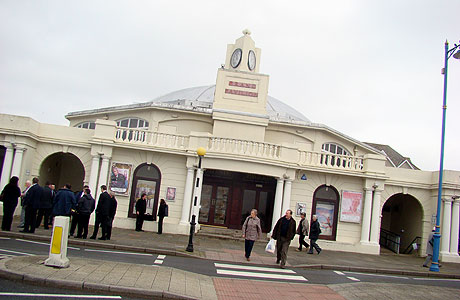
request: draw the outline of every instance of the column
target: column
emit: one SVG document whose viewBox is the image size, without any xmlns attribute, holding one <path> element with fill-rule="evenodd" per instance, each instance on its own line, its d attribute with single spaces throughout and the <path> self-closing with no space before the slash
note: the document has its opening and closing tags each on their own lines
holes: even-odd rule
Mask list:
<svg viewBox="0 0 460 300">
<path fill-rule="evenodd" d="M 273 211 L 271 230 L 272 231 L 275 225 L 279 218 L 280 218 L 282 205 L 283 193 L 284 180 L 281 178 L 277 178 L 277 183 L 275 197 L 275 201 Z"/>
<path fill-rule="evenodd" d="M 364 202 L 363 217 L 361 227 L 362 225 L 361 232 L 361 243 L 369 243 L 369 239 L 371 220 L 372 195 L 372 189 L 370 188 L 365 188 L 364 191 L 365 191 Z"/>
<path fill-rule="evenodd" d="M 23 148 L 16 148 L 16 151 L 14 156 L 11 174 L 11 176 L 16 176 L 20 178 L 20 174 L 22 163 L 23 156 L 25 149 Z"/>
<path fill-rule="evenodd" d="M 450 245 L 450 254 L 453 255 L 457 255 L 458 257 L 458 253 L 459 227 L 459 218 L 460 200 L 458 199 L 457 199 L 453 201 L 452 208 L 452 224 L 451 228 Z"/>
<path fill-rule="evenodd" d="M 194 173 L 194 169 L 193 167 L 189 167 L 188 169 L 187 167 L 187 173 L 185 185 L 183 204 L 182 209 L 182 213 L 180 223 L 184 225 L 189 223 L 190 219 L 190 213 L 192 198 L 193 185 Z"/>
<path fill-rule="evenodd" d="M 448 254 L 449 252 L 450 238 L 451 231 L 450 233 L 451 225 L 452 203 L 452 199 L 443 199 L 444 206 L 443 207 L 443 215 L 441 231 L 441 244 L 440 253 L 444 255 Z"/>
<path fill-rule="evenodd" d="M 380 212 L 381 190 L 375 190 L 374 193 L 373 202 L 372 213 L 371 226 L 370 239 L 370 243 L 375 245 L 379 245 L 379 238 L 380 216 Z"/>
<path fill-rule="evenodd" d="M 109 164 L 110 158 L 105 156 L 102 156 L 102 161 L 99 178 L 98 183 L 99 186 L 106 185 L 107 185 L 108 174 L 109 168 Z M 97 194 L 100 191 L 96 191 Z M 97 190 L 97 187 L 96 188 Z"/>
<path fill-rule="evenodd" d="M 99 167 L 100 159 L 99 155 L 97 155 L 92 157 L 92 161 L 90 175 L 89 182 L 88 184 L 90 188 L 92 194 L 95 199 L 96 199 L 97 193 L 98 193 L 97 182 L 99 171 Z"/>
<path fill-rule="evenodd" d="M 294 180 L 290 179 L 286 179 L 284 185 L 283 206 L 282 204 L 281 216 L 282 215 L 284 215 L 287 210 L 290 209 L 291 199 L 292 181 Z"/>
<path fill-rule="evenodd" d="M 14 147 L 5 145 L 6 149 L 3 165 L 1 175 L 0 187 L 0 191 L 3 190 L 4 186 L 8 183 L 10 178 L 13 160 Z"/>
</svg>

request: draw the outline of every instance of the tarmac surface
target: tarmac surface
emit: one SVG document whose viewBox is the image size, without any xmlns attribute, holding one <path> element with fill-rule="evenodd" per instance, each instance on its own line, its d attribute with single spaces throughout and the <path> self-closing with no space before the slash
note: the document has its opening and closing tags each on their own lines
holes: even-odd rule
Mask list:
<svg viewBox="0 0 460 300">
<path fill-rule="evenodd" d="M 248 280 L 207 276 L 164 266 L 153 266 L 114 262 L 108 262 L 72 257 L 70 268 L 60 269 L 47 267 L 42 263 L 46 257 L 38 256 L 18 256 L 0 260 L 0 277 L 12 280 L 18 280 L 28 283 L 112 293 L 157 299 L 284 299 L 373 299 L 460 299 L 460 289 L 420 285 L 358 282 L 343 284 L 320 285 L 300 283 L 281 283 L 258 280 Z M 221 260 L 227 262 L 263 265 L 275 267 L 275 256 L 264 251 L 266 242 L 256 242 L 250 263 L 244 259 L 244 240 L 218 238 L 197 234 L 194 239 L 194 253 L 187 252 L 188 236 L 182 235 L 164 234 L 160 235 L 153 232 L 137 232 L 133 230 L 114 228 L 111 241 L 85 240 L 69 237 L 69 245 L 73 245 L 180 256 L 190 256 L 203 259 Z M 460 264 L 443 263 L 440 272 L 431 272 L 422 266 L 424 259 L 413 255 L 396 255 L 382 250 L 382 255 L 371 255 L 323 250 L 320 255 L 307 255 L 305 251 L 297 253 L 292 246 L 288 254 L 288 266 L 292 268 L 326 269 L 348 271 L 418 276 L 441 278 L 460 279 Z M 50 242 L 52 231 L 39 228 L 34 234 L 20 233 L 15 219 L 12 232 L 0 232 L 0 236 Z"/>
</svg>

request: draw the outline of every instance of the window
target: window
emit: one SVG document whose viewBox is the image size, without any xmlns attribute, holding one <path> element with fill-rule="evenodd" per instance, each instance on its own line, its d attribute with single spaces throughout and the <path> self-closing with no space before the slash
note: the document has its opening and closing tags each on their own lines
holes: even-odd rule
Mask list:
<svg viewBox="0 0 460 300">
<path fill-rule="evenodd" d="M 337 144 L 331 143 L 324 143 L 322 146 L 322 150 L 333 154 L 345 155 L 350 156 L 351 154 L 343 147 Z"/>
<path fill-rule="evenodd" d="M 121 119 L 116 122 L 118 127 L 130 128 L 128 129 L 118 129 L 116 134 L 117 139 L 121 139 L 124 141 L 140 141 L 144 142 L 146 137 L 146 132 L 142 130 L 147 130 L 149 126 L 149 122 L 145 120 L 137 118 L 124 118 L 126 119 Z M 136 130 L 138 131 L 132 129 L 139 129 L 142 131 Z"/>
<path fill-rule="evenodd" d="M 159 194 L 161 179 L 161 175 L 160 171 L 157 166 L 152 164 L 148 164 L 144 163 L 137 167 L 134 172 L 133 177 L 133 181 L 131 193 L 130 204 L 130 209 L 127 216 L 134 218 L 136 217 L 135 203 L 141 196 L 144 192 L 147 196 L 147 209 L 145 217 L 145 220 L 149 220 L 152 221 L 156 220 L 157 211 Z"/>
<path fill-rule="evenodd" d="M 340 167 L 346 167 L 347 165 L 347 159 L 341 158 L 342 157 L 338 157 L 335 155 L 340 155 L 351 156 L 351 154 L 343 147 L 337 144 L 333 143 L 324 143 L 322 146 L 322 152 L 326 152 L 331 154 L 322 154 L 321 157 L 321 163 L 328 165 Z"/>
<path fill-rule="evenodd" d="M 95 122 L 91 121 L 86 121 L 88 122 L 84 122 L 80 123 L 74 127 L 88 129 L 93 129 L 94 131 L 95 127 Z"/>
<path fill-rule="evenodd" d="M 126 119 L 121 119 L 117 121 L 117 126 L 122 127 L 133 128 L 148 129 L 149 125 L 149 122 L 142 119 L 136 118 L 124 118 Z"/>
<path fill-rule="evenodd" d="M 320 224 L 321 232 L 320 238 L 330 240 L 336 240 L 336 236 L 338 213 L 339 193 L 334 187 L 330 186 L 323 185 L 316 189 L 313 197 L 312 216 L 317 215 L 318 220 Z"/>
</svg>

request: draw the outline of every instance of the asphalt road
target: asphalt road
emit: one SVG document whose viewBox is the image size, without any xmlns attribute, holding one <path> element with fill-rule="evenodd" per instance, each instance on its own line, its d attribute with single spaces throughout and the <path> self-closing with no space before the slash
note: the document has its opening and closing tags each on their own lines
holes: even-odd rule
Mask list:
<svg viewBox="0 0 460 300">
<path fill-rule="evenodd" d="M 68 246 L 68 257 L 83 257 L 91 259 L 150 265 L 161 265 L 210 276 L 264 280 L 270 280 L 280 282 L 291 282 L 321 284 L 334 284 L 363 282 L 378 283 L 388 283 L 411 284 L 448 287 L 460 289 L 460 280 L 436 278 L 428 278 L 409 276 L 402 276 L 353 272 L 294 268 L 280 269 L 275 266 L 260 266 L 252 264 L 240 264 L 192 258 L 120 251 L 82 247 Z M 49 247 L 47 243 L 11 238 L 0 238 L 0 256 L 35 255 L 48 255 Z"/>
</svg>

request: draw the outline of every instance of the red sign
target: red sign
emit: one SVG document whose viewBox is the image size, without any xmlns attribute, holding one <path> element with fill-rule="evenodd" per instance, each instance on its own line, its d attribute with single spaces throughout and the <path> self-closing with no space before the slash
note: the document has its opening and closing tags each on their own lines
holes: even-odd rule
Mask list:
<svg viewBox="0 0 460 300">
<path fill-rule="evenodd" d="M 232 86 L 241 87 L 245 88 L 256 89 L 256 84 L 245 83 L 232 81 L 229 81 L 229 85 Z"/>
<path fill-rule="evenodd" d="M 253 97 L 258 97 L 258 93 L 254 92 L 245 91 L 230 89 L 225 89 L 225 93 L 227 94 L 231 94 L 244 96 Z"/>
</svg>

